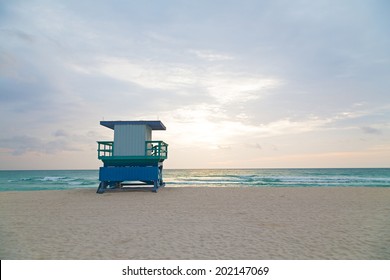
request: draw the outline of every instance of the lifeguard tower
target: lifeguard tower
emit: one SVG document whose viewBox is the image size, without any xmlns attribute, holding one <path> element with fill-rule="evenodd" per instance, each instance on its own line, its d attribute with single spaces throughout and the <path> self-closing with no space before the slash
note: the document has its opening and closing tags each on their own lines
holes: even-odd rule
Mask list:
<svg viewBox="0 0 390 280">
<path fill-rule="evenodd" d="M 103 167 L 100 167 L 99 174 L 100 183 L 96 193 L 103 193 L 107 188 L 112 189 L 123 188 L 127 186 L 153 185 L 152 191 L 155 192 L 166 184 L 163 181 L 163 162 L 167 157 L 168 149 L 168 144 L 162 141 L 152 141 L 152 130 L 167 130 L 161 121 L 100 121 L 101 125 L 114 130 L 114 141 L 98 141 L 98 159 L 103 160 Z"/>
</svg>

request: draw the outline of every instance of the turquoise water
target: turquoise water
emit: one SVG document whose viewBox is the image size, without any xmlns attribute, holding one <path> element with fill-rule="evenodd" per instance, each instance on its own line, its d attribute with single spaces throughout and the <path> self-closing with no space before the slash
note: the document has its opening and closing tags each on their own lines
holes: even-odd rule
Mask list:
<svg viewBox="0 0 390 280">
<path fill-rule="evenodd" d="M 224 187 L 228 186 L 235 187 L 245 186 L 252 187 L 337 187 L 390 187 L 390 168 L 356 169 L 345 169 L 208 169 L 164 170 L 164 180 L 168 186 L 177 187 Z M 97 188 L 99 183 L 98 178 L 98 170 L 36 170 L 32 171 L 0 171 L 0 191 L 58 190 L 62 189 L 83 188 Z"/>
<path fill-rule="evenodd" d="M 98 184 L 98 170 L 33 170 L 31 171 L 0 171 L 0 191 L 19 191 L 42 190 L 54 190 L 78 188 L 91 187 L 96 187 Z"/>
</svg>

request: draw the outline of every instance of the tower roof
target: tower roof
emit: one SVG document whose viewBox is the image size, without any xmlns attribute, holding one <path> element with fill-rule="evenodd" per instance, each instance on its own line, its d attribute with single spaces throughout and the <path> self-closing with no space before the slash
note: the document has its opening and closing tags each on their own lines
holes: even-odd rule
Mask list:
<svg viewBox="0 0 390 280">
<path fill-rule="evenodd" d="M 117 125 L 124 125 L 128 124 L 137 125 L 146 125 L 150 126 L 152 130 L 166 130 L 166 128 L 162 122 L 158 120 L 150 121 L 141 120 L 137 121 L 101 121 L 100 124 L 111 129 L 114 129 L 114 126 Z"/>
</svg>

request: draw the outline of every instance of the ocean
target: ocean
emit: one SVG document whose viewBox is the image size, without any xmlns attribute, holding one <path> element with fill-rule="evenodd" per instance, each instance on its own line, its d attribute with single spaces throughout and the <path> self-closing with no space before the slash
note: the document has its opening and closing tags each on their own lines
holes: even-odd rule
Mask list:
<svg viewBox="0 0 390 280">
<path fill-rule="evenodd" d="M 329 169 L 324 169 L 172 169 L 164 170 L 164 180 L 169 187 L 390 187 L 390 168 L 339 168 Z M 79 188 L 97 188 L 99 183 L 98 178 L 98 170 L 36 170 L 24 171 L 0 171 L 0 191 L 23 191 L 46 190 L 61 190 Z"/>
</svg>

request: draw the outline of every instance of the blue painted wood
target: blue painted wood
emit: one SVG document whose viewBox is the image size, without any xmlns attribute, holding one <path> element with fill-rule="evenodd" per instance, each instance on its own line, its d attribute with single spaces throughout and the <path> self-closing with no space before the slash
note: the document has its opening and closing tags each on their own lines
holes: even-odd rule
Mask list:
<svg viewBox="0 0 390 280">
<path fill-rule="evenodd" d="M 164 124 L 160 121 L 101 121 L 100 124 L 107 127 L 111 129 L 114 129 L 115 125 L 124 125 L 128 124 L 137 125 L 147 125 L 153 130 L 166 130 L 166 128 Z"/>
<path fill-rule="evenodd" d="M 100 167 L 99 178 L 100 181 L 116 181 L 120 182 L 127 181 L 157 181 L 159 178 L 159 171 L 157 166 L 145 167 L 135 166 L 137 167 Z"/>
</svg>

